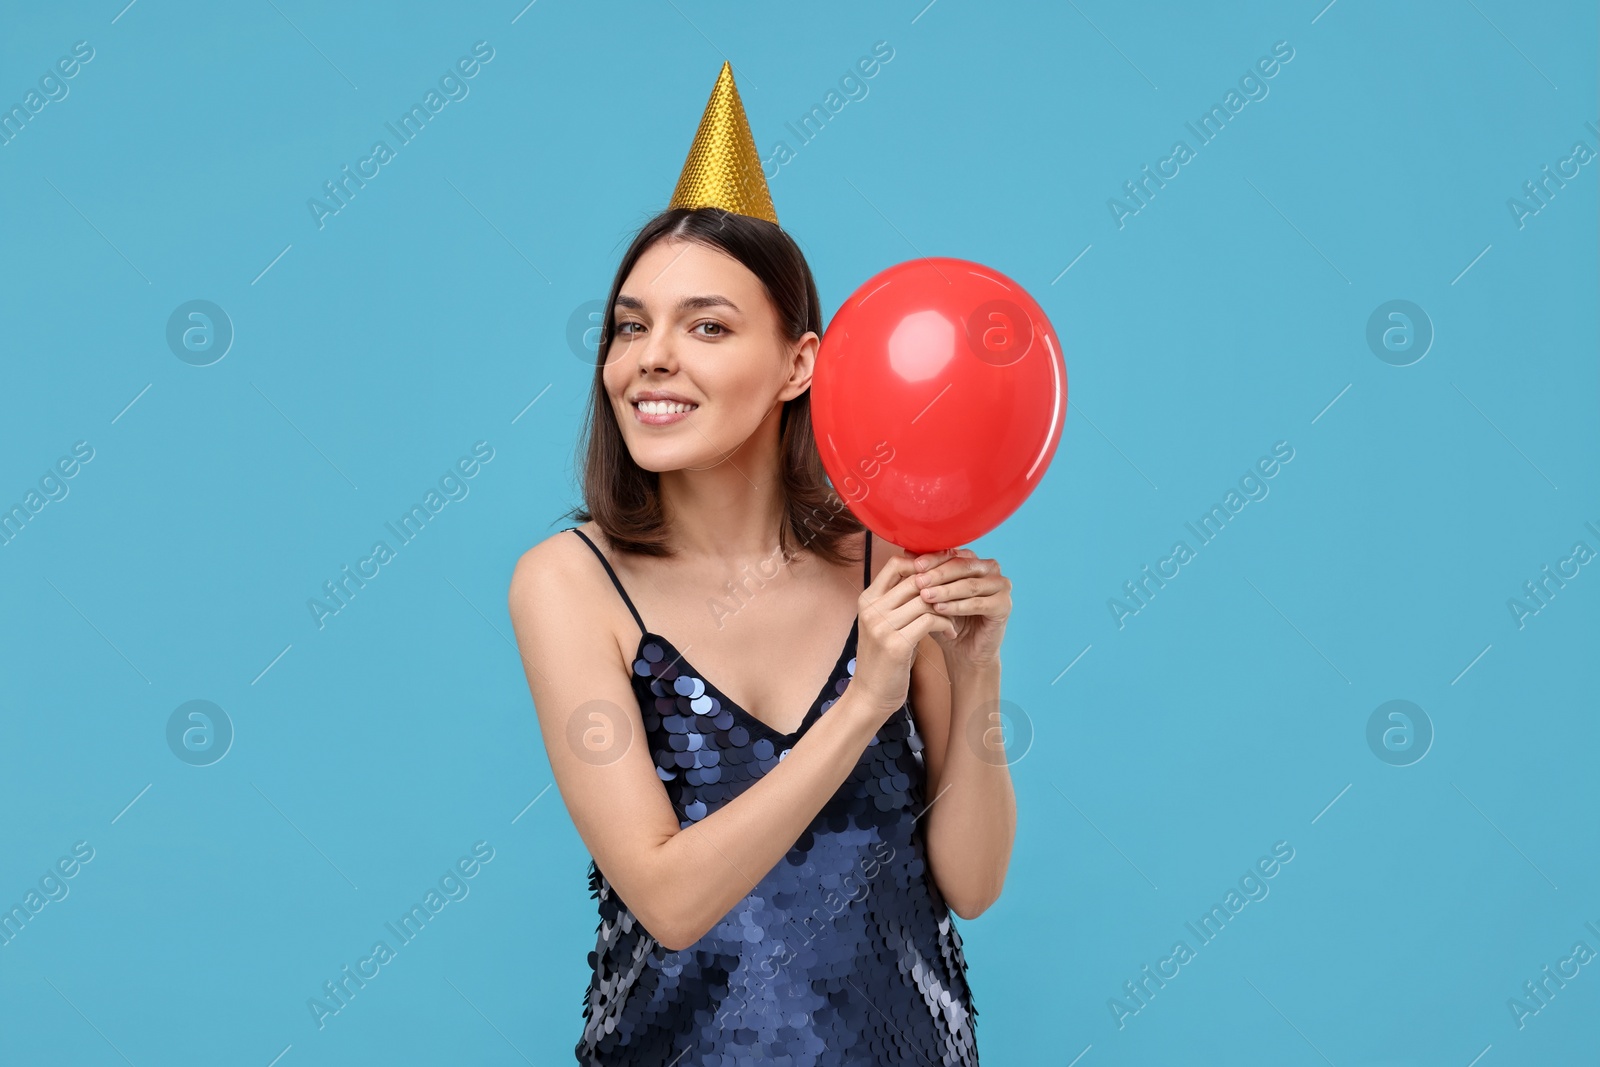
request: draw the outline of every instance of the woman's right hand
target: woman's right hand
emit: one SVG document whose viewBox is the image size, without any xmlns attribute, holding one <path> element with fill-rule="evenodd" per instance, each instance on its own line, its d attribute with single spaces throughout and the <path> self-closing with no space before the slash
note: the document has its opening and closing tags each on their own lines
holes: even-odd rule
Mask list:
<svg viewBox="0 0 1600 1067">
<path fill-rule="evenodd" d="M 955 621 L 934 611 L 933 604 L 923 599 L 916 583 L 915 557 L 897 553 L 889 557 L 876 576 L 858 598 L 858 631 L 856 668 L 848 689 L 873 710 L 875 716 L 884 721 L 907 702 L 912 668 L 922 638 L 936 632 L 955 633 Z M 944 554 L 931 554 L 932 558 L 942 562 Z"/>
</svg>

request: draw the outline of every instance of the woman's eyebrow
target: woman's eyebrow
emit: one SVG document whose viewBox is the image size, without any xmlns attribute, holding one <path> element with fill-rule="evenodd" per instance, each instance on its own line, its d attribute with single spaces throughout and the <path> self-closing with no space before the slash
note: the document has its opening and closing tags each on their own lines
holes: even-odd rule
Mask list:
<svg viewBox="0 0 1600 1067">
<path fill-rule="evenodd" d="M 741 312 L 738 306 L 724 296 L 713 294 L 686 297 L 679 302 L 677 309 L 680 312 L 720 306 L 726 307 L 737 313 Z M 616 306 L 641 311 L 645 310 L 645 304 L 637 298 L 626 294 L 619 294 L 616 301 Z"/>
</svg>

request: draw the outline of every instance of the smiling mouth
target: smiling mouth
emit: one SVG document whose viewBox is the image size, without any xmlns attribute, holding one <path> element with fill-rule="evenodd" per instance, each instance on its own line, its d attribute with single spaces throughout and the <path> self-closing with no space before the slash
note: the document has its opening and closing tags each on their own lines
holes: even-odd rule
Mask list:
<svg viewBox="0 0 1600 1067">
<path fill-rule="evenodd" d="M 686 413 L 697 409 L 697 404 L 658 400 L 645 400 L 633 403 L 635 407 L 641 414 L 652 415 L 662 415 Z"/>
</svg>

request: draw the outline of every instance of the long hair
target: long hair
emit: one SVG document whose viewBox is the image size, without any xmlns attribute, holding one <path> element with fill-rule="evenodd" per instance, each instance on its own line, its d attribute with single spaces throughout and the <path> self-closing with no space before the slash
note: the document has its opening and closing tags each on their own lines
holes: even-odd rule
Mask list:
<svg viewBox="0 0 1600 1067">
<path fill-rule="evenodd" d="M 744 265 L 762 281 L 788 339 L 796 342 L 807 332 L 824 333 L 819 298 L 811 270 L 795 241 L 775 223 L 715 208 L 675 208 L 659 214 L 641 228 L 619 263 L 605 306 L 589 407 L 578 449 L 584 456 L 582 481 L 583 503 L 567 511 L 563 518 L 595 522 L 617 549 L 652 556 L 670 556 L 669 532 L 660 497 L 658 473 L 641 469 L 632 459 L 604 385 L 603 374 L 614 335 L 615 305 L 620 288 L 642 254 L 659 239 L 686 239 L 723 252 Z M 784 520 L 780 528 L 780 546 L 785 562 L 795 559 L 799 546 L 836 565 L 860 560 L 841 551 L 841 542 L 865 528 L 830 484 L 816 447 L 808 389 L 784 403 L 780 415 L 779 470 L 784 502 Z"/>
</svg>

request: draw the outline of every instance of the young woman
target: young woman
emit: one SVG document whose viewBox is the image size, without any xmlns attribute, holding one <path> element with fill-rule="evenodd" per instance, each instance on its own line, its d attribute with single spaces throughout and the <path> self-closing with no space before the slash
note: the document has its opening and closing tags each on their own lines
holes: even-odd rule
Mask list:
<svg viewBox="0 0 1600 1067">
<path fill-rule="evenodd" d="M 913 557 L 866 530 L 829 486 L 814 444 L 808 393 L 823 324 L 813 276 L 795 242 L 775 223 L 722 209 L 678 207 L 647 223 L 625 253 L 613 283 L 595 373 L 583 476 L 584 506 L 567 513 L 582 522 L 540 542 L 517 562 L 508 601 L 545 745 L 560 794 L 593 858 L 588 874 L 601 916 L 577 1057 L 582 1064 L 728 1064 L 756 1059 L 797 1064 L 977 1064 L 974 1013 L 960 937 L 948 913 L 973 919 L 1000 895 L 1016 823 L 1011 782 L 993 730 L 1011 582 L 968 549 Z"/>
</svg>

